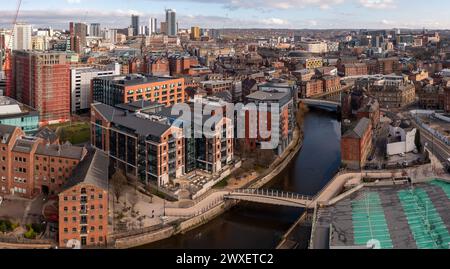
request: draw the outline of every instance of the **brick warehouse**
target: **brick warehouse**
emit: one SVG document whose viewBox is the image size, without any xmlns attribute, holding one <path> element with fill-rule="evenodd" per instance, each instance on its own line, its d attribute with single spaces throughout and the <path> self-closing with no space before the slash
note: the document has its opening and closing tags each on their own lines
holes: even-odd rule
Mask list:
<svg viewBox="0 0 450 269">
<path fill-rule="evenodd" d="M 73 170 L 86 155 L 86 150 L 85 148 L 68 145 L 48 145 L 42 138 L 26 136 L 20 128 L 6 125 L 0 125 L 0 157 L 1 161 L 0 170 L 0 194 L 11 194 L 26 198 L 31 198 L 41 193 L 54 195 L 58 193 L 64 184 L 71 175 Z"/>
</svg>

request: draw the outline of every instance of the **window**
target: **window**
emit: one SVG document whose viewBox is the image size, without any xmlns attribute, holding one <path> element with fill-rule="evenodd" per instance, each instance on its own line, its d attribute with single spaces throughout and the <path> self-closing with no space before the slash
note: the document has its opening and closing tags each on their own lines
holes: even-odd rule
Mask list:
<svg viewBox="0 0 450 269">
<path fill-rule="evenodd" d="M 68 222 L 68 218 L 66 217 L 64 217 L 64 222 Z"/>
<path fill-rule="evenodd" d="M 95 206 L 93 205 L 91 205 L 90 209 L 93 210 L 95 209 Z"/>
<path fill-rule="evenodd" d="M 103 230 L 103 226 L 101 224 L 99 227 L 100 232 L 101 231 Z"/>
<path fill-rule="evenodd" d="M 99 194 L 99 199 L 103 199 L 103 195 L 101 194 Z"/>
<path fill-rule="evenodd" d="M 77 218 L 76 217 L 72 217 L 72 222 L 76 222 L 77 220 Z"/>
<path fill-rule="evenodd" d="M 64 207 L 64 211 L 67 212 L 68 211 L 68 207 Z"/>
<path fill-rule="evenodd" d="M 64 233 L 68 233 L 68 228 L 64 228 Z"/>
<path fill-rule="evenodd" d="M 76 211 L 76 207 L 74 205 L 72 208 L 72 211 L 76 212 L 74 211 Z"/>
<path fill-rule="evenodd" d="M 68 199 L 68 197 L 66 196 L 64 196 L 64 201 L 67 201 Z"/>
<path fill-rule="evenodd" d="M 94 232 L 95 231 L 95 227 L 93 226 L 91 226 L 90 229 L 91 232 Z"/>
<path fill-rule="evenodd" d="M 77 228 L 72 228 L 72 232 L 75 233 L 77 232 Z"/>
<path fill-rule="evenodd" d="M 103 215 L 99 215 L 99 219 L 102 220 L 103 219 Z"/>
</svg>

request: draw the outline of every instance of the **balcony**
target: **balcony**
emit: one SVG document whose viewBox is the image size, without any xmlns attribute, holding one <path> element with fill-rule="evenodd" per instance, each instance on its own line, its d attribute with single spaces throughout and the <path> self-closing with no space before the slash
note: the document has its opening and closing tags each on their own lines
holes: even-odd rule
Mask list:
<svg viewBox="0 0 450 269">
<path fill-rule="evenodd" d="M 88 214 L 88 210 L 86 209 L 82 210 L 80 210 L 79 213 L 81 215 L 87 215 Z"/>
</svg>

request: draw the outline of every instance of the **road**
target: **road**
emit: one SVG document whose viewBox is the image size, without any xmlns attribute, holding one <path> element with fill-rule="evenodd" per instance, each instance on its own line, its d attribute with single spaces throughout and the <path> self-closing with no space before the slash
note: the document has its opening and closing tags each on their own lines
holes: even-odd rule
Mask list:
<svg viewBox="0 0 450 269">
<path fill-rule="evenodd" d="M 422 143 L 424 145 L 428 144 L 428 148 L 442 163 L 446 164 L 449 157 L 450 159 L 450 147 L 444 143 L 439 139 L 435 137 L 429 131 L 422 128 L 413 120 L 414 121 L 412 121 L 416 128 L 418 128 L 420 131 Z"/>
</svg>

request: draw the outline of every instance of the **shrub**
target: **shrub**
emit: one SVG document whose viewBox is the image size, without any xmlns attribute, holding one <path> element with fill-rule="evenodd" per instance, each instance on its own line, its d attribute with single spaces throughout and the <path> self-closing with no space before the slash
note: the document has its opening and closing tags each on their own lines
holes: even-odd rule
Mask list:
<svg viewBox="0 0 450 269">
<path fill-rule="evenodd" d="M 14 225 L 10 222 L 12 221 L 6 220 L 0 220 L 0 232 L 9 232 L 13 231 L 13 230 L 18 227 L 13 227 Z"/>
<path fill-rule="evenodd" d="M 27 225 L 28 230 L 24 235 L 25 238 L 28 239 L 36 239 L 37 235 L 35 231 L 33 229 L 31 225 Z"/>
</svg>

